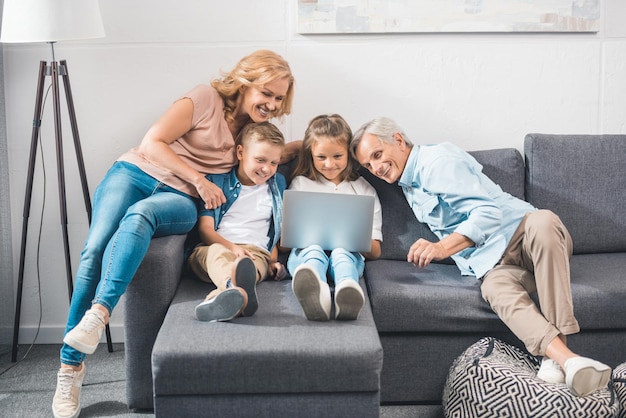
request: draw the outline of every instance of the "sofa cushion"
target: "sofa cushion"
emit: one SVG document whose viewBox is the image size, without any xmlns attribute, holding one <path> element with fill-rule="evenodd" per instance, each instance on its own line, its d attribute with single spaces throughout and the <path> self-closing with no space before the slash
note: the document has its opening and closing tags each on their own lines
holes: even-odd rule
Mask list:
<svg viewBox="0 0 626 418">
<path fill-rule="evenodd" d="M 626 202 L 626 135 L 551 135 L 534 133 L 526 135 L 524 147 L 527 168 L 526 177 L 526 196 L 528 201 L 536 207 L 550 209 L 560 216 L 573 238 L 575 253 L 589 253 L 626 251 L 626 218 L 623 213 Z"/>
<path fill-rule="evenodd" d="M 370 292 L 370 297 L 377 327 L 380 332 L 432 332 L 445 333 L 482 332 L 486 334 L 507 331 L 505 326 L 482 298 L 480 291 L 480 281 L 472 276 L 462 276 L 455 265 L 432 264 L 421 270 L 410 263 L 383 259 L 366 262 L 365 273 Z"/>
<path fill-rule="evenodd" d="M 427 268 L 421 269 L 407 262 L 383 259 L 367 262 L 365 269 L 375 321 L 380 332 L 482 332 L 486 335 L 506 331 L 505 326 L 482 298 L 479 280 L 472 276 L 462 276 L 454 265 L 430 264 Z M 572 291 L 575 314 L 583 330 L 623 329 L 626 316 L 626 288 L 623 281 L 626 268 L 626 253 L 575 255 L 571 262 L 571 273 Z M 536 294 L 531 294 L 532 298 L 538 303 Z"/>
<path fill-rule="evenodd" d="M 582 329 L 586 331 L 593 330 L 626 329 L 626 305 L 626 252 L 622 253 L 590 254 L 574 255 L 571 260 L 571 273 L 572 293 L 575 315 Z"/>
<path fill-rule="evenodd" d="M 434 242 L 439 240 L 431 231 L 428 226 L 417 221 L 400 188 L 395 184 L 389 184 L 373 175 L 365 169 L 360 169 L 361 174 L 376 189 L 382 206 L 383 228 L 382 259 L 405 260 L 409 247 L 420 238 L 424 238 Z M 524 198 L 524 161 L 518 150 L 511 148 L 469 152 L 483 167 L 483 171 L 487 176 L 500 185 L 503 190 L 519 198 Z M 452 264 L 451 259 L 443 260 L 443 264 Z"/>
<path fill-rule="evenodd" d="M 296 393 L 369 392 L 378 400 L 380 371 L 382 367 L 382 350 L 369 305 L 367 300 L 357 321 L 339 321 L 317 322 L 307 320 L 291 289 L 291 281 L 265 281 L 257 286 L 259 308 L 253 317 L 237 318 L 229 322 L 210 323 L 197 321 L 194 317 L 194 308 L 214 286 L 192 278 L 184 278 L 171 305 L 155 343 L 152 356 L 155 396 L 243 394 Z"/>
</svg>

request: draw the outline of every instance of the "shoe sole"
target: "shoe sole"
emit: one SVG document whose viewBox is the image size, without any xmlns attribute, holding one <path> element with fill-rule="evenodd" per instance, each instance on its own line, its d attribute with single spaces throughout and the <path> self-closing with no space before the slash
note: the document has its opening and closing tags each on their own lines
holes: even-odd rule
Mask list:
<svg viewBox="0 0 626 418">
<path fill-rule="evenodd" d="M 232 279 L 233 285 L 240 287 L 247 293 L 248 301 L 242 313 L 243 316 L 251 316 L 258 310 L 258 301 L 256 289 L 256 279 L 257 273 L 256 268 L 253 262 L 250 258 L 241 258 L 236 263 L 233 269 L 233 277 Z"/>
<path fill-rule="evenodd" d="M 580 397 L 584 397 L 598 390 L 605 388 L 608 384 L 611 377 L 611 368 L 605 368 L 599 369 L 592 366 L 588 366 L 577 371 L 572 379 L 571 384 L 568 385 L 574 394 Z"/>
<path fill-rule="evenodd" d="M 356 289 L 348 287 L 346 287 L 335 293 L 336 320 L 356 320 L 364 303 L 363 295 Z"/>
<path fill-rule="evenodd" d="M 96 350 L 99 344 L 99 341 L 101 337 L 101 332 L 97 343 L 94 345 L 89 345 L 84 343 L 73 337 L 72 329 L 64 338 L 63 342 L 69 346 L 82 353 L 87 354 L 93 354 Z"/>
<path fill-rule="evenodd" d="M 322 305 L 320 298 L 322 289 L 322 284 L 318 278 L 311 272 L 305 269 L 297 271 L 292 282 L 293 291 L 303 310 L 307 319 L 313 321 L 328 321 L 330 318 L 330 312 L 327 312 Z"/>
<path fill-rule="evenodd" d="M 195 315 L 197 320 L 205 322 L 218 322 L 231 320 L 238 316 L 244 303 L 244 296 L 236 289 L 228 289 L 219 294 L 213 299 L 211 301 L 203 302 L 195 307 Z"/>
</svg>

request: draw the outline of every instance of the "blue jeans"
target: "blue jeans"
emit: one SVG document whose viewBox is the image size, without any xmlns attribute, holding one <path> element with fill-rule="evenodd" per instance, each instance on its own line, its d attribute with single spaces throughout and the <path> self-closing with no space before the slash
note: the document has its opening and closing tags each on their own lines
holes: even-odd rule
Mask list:
<svg viewBox="0 0 626 418">
<path fill-rule="evenodd" d="M 152 237 L 188 233 L 197 221 L 197 211 L 195 199 L 168 186 L 148 175 L 134 165 L 124 162 L 115 162 L 95 191 L 93 202 L 92 219 L 88 236 L 79 261 L 65 332 L 66 334 L 78 324 L 88 309 L 94 304 L 102 304 L 111 313 L 134 276 L 146 253 Z M 77 366 L 84 360 L 85 354 L 78 351 L 64 344 L 60 355 L 62 363 Z"/>
<path fill-rule="evenodd" d="M 288 259 L 287 266 L 289 271 L 292 276 L 299 265 L 305 263 L 317 272 L 318 276 L 325 281 L 328 272 L 331 279 L 335 286 L 345 280 L 354 280 L 358 282 L 359 278 L 363 275 L 364 267 L 364 258 L 360 253 L 356 252 L 352 253 L 340 248 L 334 249 L 329 253 L 325 251 L 318 245 L 314 245 L 301 249 L 292 249 Z"/>
</svg>

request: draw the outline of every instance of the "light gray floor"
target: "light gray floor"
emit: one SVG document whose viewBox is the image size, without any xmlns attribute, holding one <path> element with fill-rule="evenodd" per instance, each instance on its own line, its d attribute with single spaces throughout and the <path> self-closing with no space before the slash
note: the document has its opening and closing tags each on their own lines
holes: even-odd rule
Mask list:
<svg viewBox="0 0 626 418">
<path fill-rule="evenodd" d="M 52 417 L 51 404 L 56 386 L 56 374 L 59 367 L 59 353 L 60 345 L 34 345 L 24 359 L 29 346 L 20 346 L 16 363 L 11 363 L 11 346 L 2 345 L 0 349 L 0 407 L 0 416 L 9 418 L 18 417 Z M 147 418 L 154 417 L 153 413 L 137 413 L 128 409 L 126 403 L 125 386 L 124 353 L 122 344 L 114 344 L 114 352 L 109 353 L 105 344 L 100 344 L 95 353 L 87 358 L 87 374 L 85 378 L 81 396 L 82 410 L 80 417 L 140 417 Z"/>
</svg>

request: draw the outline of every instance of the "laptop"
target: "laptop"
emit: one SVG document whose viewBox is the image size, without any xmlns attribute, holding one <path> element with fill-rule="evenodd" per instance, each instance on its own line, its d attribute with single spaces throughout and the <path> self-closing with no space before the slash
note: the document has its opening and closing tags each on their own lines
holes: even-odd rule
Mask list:
<svg viewBox="0 0 626 418">
<path fill-rule="evenodd" d="M 315 244 L 319 245 L 325 250 L 332 250 L 336 248 L 342 248 L 351 252 L 370 252 L 375 198 L 371 196 L 289 190 L 285 190 L 283 197 L 283 210 L 281 240 L 281 246 L 289 248 L 303 248 Z"/>
</svg>

